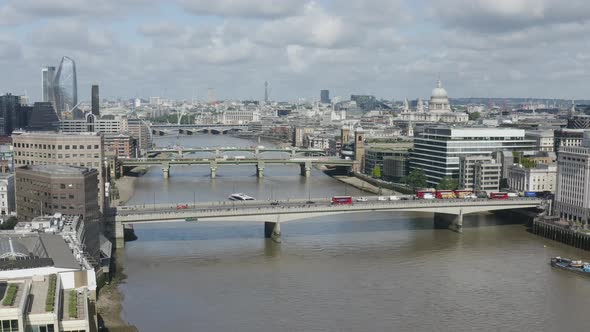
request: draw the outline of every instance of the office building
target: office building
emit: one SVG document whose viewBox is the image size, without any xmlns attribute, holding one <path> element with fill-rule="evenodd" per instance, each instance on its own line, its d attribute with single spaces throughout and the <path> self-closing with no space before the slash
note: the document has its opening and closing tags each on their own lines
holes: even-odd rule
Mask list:
<svg viewBox="0 0 590 332">
<path fill-rule="evenodd" d="M 365 160 L 364 173 L 368 175 L 374 174 L 373 173 L 374 168 L 378 166 L 382 172 L 382 175 L 385 176 L 385 160 L 388 158 L 398 158 L 399 161 L 405 157 L 410 147 L 411 149 L 412 143 L 405 143 L 386 144 L 367 146 L 365 152 Z M 397 175 L 401 172 L 405 172 L 405 166 L 404 169 L 396 169 Z M 395 175 L 390 173 L 391 169 L 388 169 L 388 176 L 392 176 Z M 402 165 L 396 164 L 397 168 Z M 390 164 L 389 166 L 394 166 Z"/>
<path fill-rule="evenodd" d="M 521 193 L 526 191 L 533 192 L 540 192 L 547 191 L 554 192 L 556 188 L 557 174 L 557 165 L 540 164 L 532 168 L 525 167 L 522 165 L 513 165 L 509 167 L 508 184 L 511 189 Z"/>
<path fill-rule="evenodd" d="M 308 148 L 317 149 L 321 149 L 327 152 L 330 148 L 330 137 L 323 136 L 317 135 L 307 135 L 304 139 L 304 143 L 302 144 Z"/>
<path fill-rule="evenodd" d="M 479 192 L 483 191 L 488 192 L 498 191 L 500 185 L 502 165 L 488 155 L 481 156 L 464 156 L 460 158 L 459 183 L 460 188 L 468 190 L 473 190 Z"/>
<path fill-rule="evenodd" d="M 481 155 L 487 156 L 497 151 L 527 151 L 535 149 L 535 141 L 525 139 L 525 131 L 521 129 L 501 128 L 465 128 L 440 126 L 442 127 L 428 127 L 418 136 L 414 140 L 414 148 L 411 153 L 410 170 L 419 169 L 424 171 L 429 185 L 436 186 L 443 177 L 450 177 L 459 180 L 460 157 L 476 156 Z"/>
<path fill-rule="evenodd" d="M 101 119 L 92 113 L 86 114 L 84 119 L 61 120 L 59 124 L 60 131 L 64 133 L 81 133 L 85 132 L 108 133 L 118 133 L 122 131 L 123 123 L 127 120 L 121 119 Z"/>
<path fill-rule="evenodd" d="M 325 104 L 329 104 L 331 101 L 329 95 L 329 90 L 321 90 L 320 93 L 320 102 Z"/>
<path fill-rule="evenodd" d="M 104 148 L 102 136 L 97 133 L 80 133 L 76 134 L 60 133 L 24 133 L 13 137 L 14 162 L 16 167 L 31 165 L 52 165 L 75 166 L 93 168 L 97 170 L 99 177 L 98 192 L 99 198 L 98 203 L 102 210 L 104 205 L 106 173 L 102 163 L 104 159 Z"/>
<path fill-rule="evenodd" d="M 53 165 L 27 165 L 16 168 L 16 199 L 18 220 L 29 221 L 38 216 L 51 215 L 55 213 L 63 213 L 71 215 L 80 215 L 85 220 L 98 220 L 99 216 L 98 195 L 98 170 L 84 167 Z"/>
<path fill-rule="evenodd" d="M 260 122 L 260 112 L 257 110 L 227 110 L 222 112 L 219 118 L 219 122 L 223 124 L 247 124 L 251 122 Z"/>
<path fill-rule="evenodd" d="M 78 105 L 77 90 L 77 82 L 76 65 L 73 59 L 66 56 L 64 56 L 61 61 L 55 77 L 53 87 L 55 95 L 55 108 L 58 116 L 61 120 L 65 112 L 70 112 Z"/>
<path fill-rule="evenodd" d="M 147 151 L 151 148 L 152 144 L 152 134 L 150 128 L 146 122 L 140 119 L 125 119 L 121 121 L 121 132 L 129 133 L 132 136 L 137 139 L 137 143 L 139 148 L 140 155 Z"/>
<path fill-rule="evenodd" d="M 97 85 L 92 85 L 91 92 L 91 113 L 97 117 L 98 119 L 100 116 L 100 107 L 99 90 L 99 86 Z"/>
<path fill-rule="evenodd" d="M 128 134 L 120 133 L 118 134 L 103 134 L 103 138 L 105 151 L 105 155 L 110 155 L 117 156 L 117 158 L 136 158 L 138 149 L 137 144 L 137 139 Z"/>
<path fill-rule="evenodd" d="M 293 130 L 292 146 L 295 147 L 303 147 L 304 145 L 304 140 L 308 135 L 312 135 L 314 131 L 314 128 L 310 127 L 295 127 Z"/>
<path fill-rule="evenodd" d="M 0 216 L 7 216 L 12 214 L 16 212 L 15 201 L 15 187 L 14 174 L 8 173 L 0 173 Z"/>
<path fill-rule="evenodd" d="M 573 147 L 580 146 L 582 142 L 584 134 L 584 129 L 575 129 L 561 128 L 554 131 L 554 148 L 555 152 L 559 152 L 563 147 Z"/>
<path fill-rule="evenodd" d="M 554 152 L 554 130 L 550 129 L 545 129 L 543 130 L 526 130 L 525 135 L 525 139 L 534 140 L 536 143 L 536 150 L 544 152 Z"/>
<path fill-rule="evenodd" d="M 55 67 L 51 66 L 46 67 L 42 68 L 42 102 L 46 102 L 53 103 L 54 101 L 54 90 L 53 86 L 55 77 Z"/>
<path fill-rule="evenodd" d="M 59 119 L 51 102 L 35 102 L 28 116 L 28 122 L 25 128 L 28 131 L 56 131 L 59 129 L 60 123 Z"/>
<path fill-rule="evenodd" d="M 590 217 L 590 131 L 585 131 L 583 141 L 581 146 L 567 146 L 561 147 L 558 156 L 557 187 L 554 209 L 555 213 L 564 219 L 572 221 L 581 222 L 587 225 Z"/>
<path fill-rule="evenodd" d="M 26 125 L 27 118 L 26 109 L 28 109 L 24 106 L 21 106 L 20 101 L 20 97 L 11 94 L 7 94 L 0 97 L 0 136 L 10 136 L 15 129 L 22 128 Z"/>
<path fill-rule="evenodd" d="M 409 165 L 409 152 L 395 152 L 393 156 L 384 157 L 383 161 L 383 165 L 382 174 L 384 179 L 389 181 L 396 182 L 400 182 L 408 175 Z"/>
</svg>

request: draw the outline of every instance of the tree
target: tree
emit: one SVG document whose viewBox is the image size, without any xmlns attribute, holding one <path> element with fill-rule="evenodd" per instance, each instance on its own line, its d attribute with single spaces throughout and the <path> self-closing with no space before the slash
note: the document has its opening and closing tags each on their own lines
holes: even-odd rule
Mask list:
<svg viewBox="0 0 590 332">
<path fill-rule="evenodd" d="M 405 179 L 405 183 L 413 190 L 417 188 L 423 188 L 427 186 L 427 179 L 425 174 L 423 170 L 421 169 L 415 169 L 410 172 L 410 173 Z"/>
<path fill-rule="evenodd" d="M 457 189 L 459 184 L 457 180 L 449 176 L 444 176 L 439 183 L 436 188 L 438 190 L 453 190 Z"/>
<path fill-rule="evenodd" d="M 12 230 L 18 222 L 17 218 L 13 216 L 10 216 L 9 218 L 5 220 L 1 225 L 0 223 L 0 230 Z"/>
<path fill-rule="evenodd" d="M 473 113 L 469 113 L 469 120 L 473 121 L 478 120 L 481 116 L 482 115 L 478 112 L 471 112 Z"/>
<path fill-rule="evenodd" d="M 382 174 L 381 169 L 379 165 L 377 165 L 373 168 L 372 172 L 372 176 L 376 178 L 381 178 Z"/>
</svg>

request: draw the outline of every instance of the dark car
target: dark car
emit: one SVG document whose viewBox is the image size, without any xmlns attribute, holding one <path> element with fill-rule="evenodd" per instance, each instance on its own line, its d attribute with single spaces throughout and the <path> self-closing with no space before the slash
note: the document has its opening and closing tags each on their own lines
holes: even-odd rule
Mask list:
<svg viewBox="0 0 590 332">
<path fill-rule="evenodd" d="M 271 205 L 276 205 L 274 206 L 279 205 L 279 202 L 278 201 L 274 201 L 269 204 Z"/>
<path fill-rule="evenodd" d="M 315 202 L 310 200 L 311 201 L 307 201 L 306 204 L 315 204 Z"/>
</svg>

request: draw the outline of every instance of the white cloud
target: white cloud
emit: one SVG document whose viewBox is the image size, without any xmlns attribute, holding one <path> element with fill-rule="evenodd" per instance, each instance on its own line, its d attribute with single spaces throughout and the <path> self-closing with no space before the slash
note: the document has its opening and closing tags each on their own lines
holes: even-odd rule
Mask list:
<svg viewBox="0 0 590 332">
<path fill-rule="evenodd" d="M 590 2 L 583 0 L 571 0 L 565 1 L 553 0 L 447 0 L 434 2 L 431 14 L 435 17 L 441 19 L 447 26 L 460 28 L 472 31 L 477 31 L 489 33 L 512 31 L 516 31 L 536 26 L 545 26 L 555 24 L 587 22 L 590 18 Z"/>
<path fill-rule="evenodd" d="M 186 10 L 193 14 L 201 16 L 245 17 L 262 18 L 272 18 L 290 16 L 296 14 L 302 9 L 305 2 L 304 0 L 232 0 L 179 0 Z"/>
</svg>

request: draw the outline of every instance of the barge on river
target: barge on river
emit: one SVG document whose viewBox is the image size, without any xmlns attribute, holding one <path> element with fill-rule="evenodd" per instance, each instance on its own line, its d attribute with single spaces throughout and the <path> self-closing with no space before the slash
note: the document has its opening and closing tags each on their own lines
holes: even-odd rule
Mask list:
<svg viewBox="0 0 590 332">
<path fill-rule="evenodd" d="M 590 263 L 579 260 L 573 260 L 565 258 L 557 257 L 553 257 L 550 262 L 551 266 L 572 272 L 588 276 L 590 276 Z"/>
</svg>

